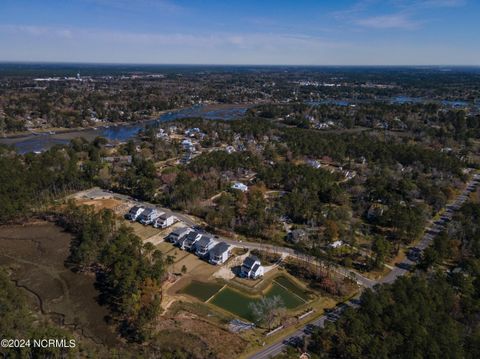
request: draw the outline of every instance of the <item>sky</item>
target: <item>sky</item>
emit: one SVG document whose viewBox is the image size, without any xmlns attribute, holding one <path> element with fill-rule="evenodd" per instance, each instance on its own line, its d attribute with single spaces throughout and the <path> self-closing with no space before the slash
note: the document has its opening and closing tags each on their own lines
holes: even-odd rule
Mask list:
<svg viewBox="0 0 480 359">
<path fill-rule="evenodd" d="M 178 64 L 255 64 L 288 65 L 480 65 L 480 0 L 211 0 L 0 0 L 0 61 Z"/>
</svg>

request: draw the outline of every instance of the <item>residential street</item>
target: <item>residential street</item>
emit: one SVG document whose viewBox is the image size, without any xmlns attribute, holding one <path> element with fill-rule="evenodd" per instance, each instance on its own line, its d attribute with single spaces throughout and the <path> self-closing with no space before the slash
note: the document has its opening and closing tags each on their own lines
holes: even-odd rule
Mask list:
<svg viewBox="0 0 480 359">
<path fill-rule="evenodd" d="M 423 250 L 430 245 L 434 238 L 452 218 L 454 213 L 467 201 L 469 194 L 473 192 L 480 184 L 480 174 L 476 173 L 473 177 L 467 184 L 465 188 L 456 198 L 456 199 L 448 204 L 444 213 L 441 217 L 426 228 L 426 233 L 417 245 L 420 250 Z M 251 359 L 265 359 L 273 357 L 281 353 L 288 343 L 292 338 L 305 336 L 306 325 L 287 337 L 281 339 L 249 357 Z M 392 283 L 398 278 L 408 273 L 407 267 L 415 264 L 407 258 L 400 263 L 383 278 L 377 281 L 372 283 L 374 285 L 367 285 L 364 287 L 372 287 L 376 284 Z M 320 327 L 324 326 L 328 316 L 324 315 L 319 318 L 309 323 Z M 353 307 L 357 305 L 351 301 L 346 304 Z M 355 298 L 359 299 L 360 294 Z"/>
<path fill-rule="evenodd" d="M 291 248 L 255 242 L 240 241 L 224 238 L 219 238 L 219 240 L 223 241 L 233 246 L 242 248 L 253 249 L 266 250 L 305 261 L 311 262 L 334 271 L 340 275 L 354 279 L 357 283 L 359 285 L 363 287 L 373 287 L 376 283 L 376 282 L 363 276 L 355 271 L 343 268 L 338 266 L 334 266 L 330 263 L 316 259 L 315 257 L 306 255 Z M 97 188 L 93 188 L 77 194 L 75 196 L 83 196 L 94 199 L 110 197 L 124 201 L 128 201 L 132 202 L 132 205 L 140 205 L 146 207 L 153 207 L 152 203 L 137 201 L 129 196 L 116 193 Z M 166 208 L 156 207 L 160 210 L 168 214 L 172 214 L 188 226 L 193 227 L 198 225 L 187 215 L 177 212 L 172 211 Z"/>
<path fill-rule="evenodd" d="M 408 268 L 415 264 L 410 259 L 406 258 L 402 262 L 397 264 L 387 275 L 379 280 L 371 280 L 354 271 L 336 266 L 334 267 L 329 263 L 321 261 L 315 258 L 298 252 L 290 248 L 254 242 L 249 242 L 239 241 L 223 238 L 219 238 L 232 246 L 254 249 L 268 250 L 277 253 L 307 261 L 315 262 L 319 265 L 330 269 L 343 276 L 354 279 L 362 288 L 373 288 L 376 284 L 392 283 L 398 278 L 408 273 Z M 416 246 L 421 252 L 430 245 L 434 238 L 446 225 L 452 218 L 454 213 L 467 201 L 468 197 L 480 184 L 480 174 L 477 172 L 467 184 L 465 188 L 455 199 L 447 205 L 444 212 L 441 217 L 432 223 L 430 222 L 425 230 L 425 234 Z M 288 342 L 293 338 L 305 336 L 306 325 L 287 337 L 282 338 L 250 357 L 250 359 L 264 359 L 272 357 L 279 354 L 288 344 Z M 142 205 L 146 207 L 153 207 L 150 203 L 138 201 L 128 196 L 107 191 L 97 188 L 92 188 L 79 194 L 93 199 L 100 198 L 111 197 L 125 201 L 129 201 L 133 204 Z M 187 225 L 193 227 L 197 224 L 187 215 L 169 210 L 165 208 L 158 208 L 167 213 L 172 214 Z M 323 327 L 327 318 L 326 314 L 307 324 Z M 352 306 L 357 306 L 351 301 L 346 304 Z M 355 299 L 360 298 L 358 294 Z"/>
</svg>

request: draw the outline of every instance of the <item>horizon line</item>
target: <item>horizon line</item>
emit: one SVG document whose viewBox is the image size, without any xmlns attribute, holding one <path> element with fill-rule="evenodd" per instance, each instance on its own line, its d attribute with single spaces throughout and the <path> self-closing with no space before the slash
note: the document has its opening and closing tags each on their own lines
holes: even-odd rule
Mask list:
<svg viewBox="0 0 480 359">
<path fill-rule="evenodd" d="M 65 61 L 21 60 L 0 60 L 0 64 L 47 64 L 70 65 L 105 65 L 148 66 L 210 66 L 239 67 L 246 66 L 269 67 L 426 67 L 424 68 L 433 67 L 480 67 L 480 64 L 269 64 L 249 63 L 245 64 L 215 63 L 171 63 L 137 62 L 106 62 L 84 61 Z"/>
</svg>

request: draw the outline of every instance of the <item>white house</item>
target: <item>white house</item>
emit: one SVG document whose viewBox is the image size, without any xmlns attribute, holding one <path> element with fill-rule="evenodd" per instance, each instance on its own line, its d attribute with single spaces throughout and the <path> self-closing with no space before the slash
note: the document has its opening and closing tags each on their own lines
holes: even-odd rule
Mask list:
<svg viewBox="0 0 480 359">
<path fill-rule="evenodd" d="M 226 147 L 225 150 L 228 154 L 230 154 L 236 151 L 234 147 L 231 145 L 230 145 Z"/>
<path fill-rule="evenodd" d="M 205 257 L 208 253 L 216 244 L 212 237 L 206 235 L 202 235 L 200 239 L 195 243 L 195 254 L 200 257 Z"/>
<path fill-rule="evenodd" d="M 125 214 L 125 218 L 132 221 L 135 221 L 145 209 L 144 207 L 139 206 L 135 206 L 131 208 L 127 214 Z"/>
<path fill-rule="evenodd" d="M 184 149 L 188 151 L 193 152 L 195 151 L 195 146 L 190 139 L 184 139 L 181 144 Z"/>
<path fill-rule="evenodd" d="M 243 192 L 249 191 L 248 190 L 248 186 L 240 182 L 235 182 L 231 187 L 232 189 L 239 190 Z"/>
<path fill-rule="evenodd" d="M 210 250 L 209 255 L 209 263 L 217 265 L 222 264 L 229 258 L 231 246 L 224 242 L 219 242 L 221 243 L 218 243 Z"/>
<path fill-rule="evenodd" d="M 314 160 L 311 159 L 307 160 L 307 164 L 312 167 L 316 169 L 317 169 L 321 168 L 321 164 L 318 160 Z"/>
<path fill-rule="evenodd" d="M 155 219 L 164 213 L 163 212 L 159 212 L 157 209 L 153 208 L 146 208 L 140 215 L 137 219 L 141 224 L 148 225 L 154 223 Z"/>
<path fill-rule="evenodd" d="M 248 278 L 256 279 L 264 275 L 264 268 L 261 264 L 260 260 L 256 257 L 251 255 L 246 258 L 245 259 L 241 267 L 240 274 L 241 277 Z"/>
<path fill-rule="evenodd" d="M 185 131 L 185 135 L 190 137 L 194 137 L 196 135 L 201 133 L 201 130 L 198 128 L 190 128 Z"/>
<path fill-rule="evenodd" d="M 167 214 L 165 213 L 161 215 L 155 220 L 154 227 L 157 228 L 166 228 L 174 224 L 176 220 L 176 217 L 170 214 Z"/>
<path fill-rule="evenodd" d="M 193 249 L 196 242 L 200 239 L 201 235 L 201 234 L 195 231 L 192 231 L 178 241 L 177 244 L 182 250 L 189 250 Z"/>
<path fill-rule="evenodd" d="M 335 249 L 343 246 L 343 241 L 339 240 L 337 240 L 330 244 L 329 245 L 330 248 L 334 248 Z"/>
<path fill-rule="evenodd" d="M 187 236 L 188 234 L 189 233 L 193 231 L 194 230 L 188 227 L 180 227 L 171 232 L 166 238 L 166 240 L 170 242 L 175 244 L 176 243 L 182 238 Z"/>
</svg>

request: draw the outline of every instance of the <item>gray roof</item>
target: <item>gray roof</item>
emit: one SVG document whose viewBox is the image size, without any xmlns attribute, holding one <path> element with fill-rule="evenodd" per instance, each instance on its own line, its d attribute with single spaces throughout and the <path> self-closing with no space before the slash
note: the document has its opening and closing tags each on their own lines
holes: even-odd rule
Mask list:
<svg viewBox="0 0 480 359">
<path fill-rule="evenodd" d="M 204 235 L 203 234 L 196 244 L 197 247 L 205 247 L 209 245 L 213 240 L 211 237 Z"/>
<path fill-rule="evenodd" d="M 252 272 L 255 273 L 256 273 L 258 269 L 260 266 L 261 265 L 257 264 L 253 266 L 255 267 L 252 268 Z"/>
<path fill-rule="evenodd" d="M 186 232 L 190 230 L 189 229 L 188 227 L 181 227 L 176 229 L 170 233 L 171 235 L 180 236 Z"/>
<path fill-rule="evenodd" d="M 142 209 L 144 207 L 138 206 L 133 206 L 129 211 L 129 213 L 133 213 L 131 214 L 138 212 L 138 210 Z"/>
<path fill-rule="evenodd" d="M 153 208 L 147 208 L 142 212 L 141 217 L 146 217 L 153 213 L 156 210 Z"/>
<path fill-rule="evenodd" d="M 247 268 L 252 268 L 257 260 L 258 261 L 260 260 L 255 256 L 251 255 L 246 258 L 245 259 L 242 265 L 243 266 Z"/>
<path fill-rule="evenodd" d="M 218 256 L 222 255 L 225 251 L 226 253 L 230 247 L 231 246 L 224 242 L 221 242 L 217 244 L 210 250 L 211 255 Z"/>
<path fill-rule="evenodd" d="M 186 237 L 182 237 L 178 240 L 177 244 L 181 246 L 183 245 L 186 240 Z"/>
<path fill-rule="evenodd" d="M 187 244 L 190 244 L 194 242 L 196 239 L 198 235 L 198 232 L 194 231 L 191 231 L 185 238 L 184 236 L 186 245 Z"/>
</svg>

